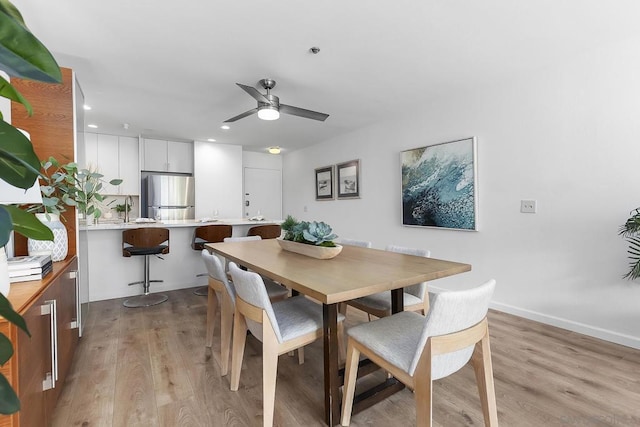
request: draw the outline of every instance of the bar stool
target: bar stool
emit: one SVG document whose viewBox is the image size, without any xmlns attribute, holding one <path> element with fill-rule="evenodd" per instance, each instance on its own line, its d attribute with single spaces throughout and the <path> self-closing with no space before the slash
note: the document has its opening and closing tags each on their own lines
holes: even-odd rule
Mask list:
<svg viewBox="0 0 640 427">
<path fill-rule="evenodd" d="M 163 280 L 149 280 L 149 255 L 155 255 L 162 259 L 159 255 L 169 253 L 169 229 L 165 228 L 147 227 L 123 231 L 123 236 L 122 240 L 124 257 L 138 256 L 144 256 L 144 280 L 130 283 L 127 285 L 143 284 L 143 295 L 130 298 L 124 301 L 123 306 L 131 308 L 146 307 L 156 305 L 164 302 L 169 298 L 163 294 L 153 294 L 149 293 L 150 282 L 163 282 Z"/>
<path fill-rule="evenodd" d="M 224 239 L 232 236 L 232 226 L 223 224 L 214 224 L 212 225 L 200 226 L 195 228 L 192 244 L 192 250 L 200 252 L 205 249 L 204 245 L 207 243 L 212 243 L 223 242 Z M 193 291 L 195 295 L 202 296 L 208 296 L 208 286 L 202 286 Z M 207 276 L 207 273 L 196 274 L 196 277 L 200 277 Z"/>
<path fill-rule="evenodd" d="M 247 236 L 259 236 L 263 239 L 272 239 L 280 237 L 281 233 L 281 226 L 276 224 L 272 224 L 268 225 L 260 225 L 251 227 L 248 231 Z"/>
</svg>

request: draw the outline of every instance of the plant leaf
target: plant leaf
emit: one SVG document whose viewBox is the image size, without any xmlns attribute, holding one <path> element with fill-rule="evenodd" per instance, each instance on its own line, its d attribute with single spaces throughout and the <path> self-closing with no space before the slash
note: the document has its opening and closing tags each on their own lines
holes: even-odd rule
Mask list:
<svg viewBox="0 0 640 427">
<path fill-rule="evenodd" d="M 14 230 L 24 236 L 36 240 L 45 240 L 54 241 L 53 232 L 32 214 L 10 205 L 1 206 L 8 211 L 10 215 Z"/>
<path fill-rule="evenodd" d="M 0 205 L 0 246 L 4 246 L 8 243 L 11 231 L 13 230 L 11 217 L 9 213 L 5 208 L 5 205 Z"/>
<path fill-rule="evenodd" d="M 16 394 L 7 380 L 4 375 L 0 375 L 0 414 L 8 415 L 16 412 L 20 410 L 20 403 L 18 398 Z"/>
<path fill-rule="evenodd" d="M 47 49 L 26 27 L 18 11 L 8 1 L 4 0 L 0 4 L 0 63 L 8 74 L 17 77 L 51 83 L 59 83 L 62 79 L 60 68 L 51 54 Z"/>
<path fill-rule="evenodd" d="M 20 188 L 27 189 L 31 187 L 39 174 L 40 166 L 40 162 L 29 139 L 14 127 L 0 119 L 0 136 L 2 143 L 0 146 L 0 178 L 12 185 Z"/>
<path fill-rule="evenodd" d="M 14 353 L 13 347 L 11 342 L 4 334 L 0 334 L 0 365 L 4 365 L 11 357 Z"/>
<path fill-rule="evenodd" d="M 24 105 L 30 117 L 33 113 L 33 110 L 30 104 L 21 94 L 17 89 L 10 84 L 7 80 L 0 76 L 0 96 L 4 97 Z"/>
<path fill-rule="evenodd" d="M 4 318 L 18 327 L 24 331 L 30 337 L 32 337 L 23 318 L 19 314 L 14 311 L 12 306 L 8 299 L 4 295 L 0 293 L 0 313 Z"/>
</svg>

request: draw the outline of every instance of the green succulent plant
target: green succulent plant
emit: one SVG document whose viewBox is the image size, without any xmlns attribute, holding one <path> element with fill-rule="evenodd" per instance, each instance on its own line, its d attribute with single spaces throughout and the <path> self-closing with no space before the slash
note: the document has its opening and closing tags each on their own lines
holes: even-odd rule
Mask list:
<svg viewBox="0 0 640 427">
<path fill-rule="evenodd" d="M 312 221 L 313 222 L 299 221 L 289 215 L 281 225 L 281 227 L 285 232 L 283 239 L 300 243 L 328 247 L 335 247 L 334 239 L 339 237 L 332 233 L 332 229 L 327 223 Z"/>
<path fill-rule="evenodd" d="M 336 245 L 332 241 L 338 236 L 332 233 L 332 228 L 327 224 L 323 222 L 316 222 L 314 221 L 308 224 L 308 229 L 303 230 L 303 235 L 304 239 L 316 245 L 321 246 L 330 246 L 332 247 Z"/>
</svg>

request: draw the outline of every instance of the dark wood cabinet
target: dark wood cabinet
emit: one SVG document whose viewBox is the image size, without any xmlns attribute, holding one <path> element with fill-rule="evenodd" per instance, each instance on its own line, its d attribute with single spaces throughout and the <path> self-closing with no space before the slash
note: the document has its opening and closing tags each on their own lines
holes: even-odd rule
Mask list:
<svg viewBox="0 0 640 427">
<path fill-rule="evenodd" d="M 43 280 L 13 284 L 9 296 L 14 308 L 24 317 L 32 337 L 1 319 L 0 330 L 7 331 L 14 345 L 15 355 L 9 362 L 5 373 L 20 398 L 21 410 L 16 414 L 0 417 L 0 426 L 40 427 L 49 425 L 65 379 L 69 371 L 78 342 L 77 301 L 77 259 L 73 257 L 55 264 L 53 273 Z"/>
</svg>

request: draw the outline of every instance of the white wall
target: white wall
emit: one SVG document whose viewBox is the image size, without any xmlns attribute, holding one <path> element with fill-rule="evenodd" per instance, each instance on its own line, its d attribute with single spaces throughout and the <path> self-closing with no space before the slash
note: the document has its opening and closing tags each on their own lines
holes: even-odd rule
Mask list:
<svg viewBox="0 0 640 427">
<path fill-rule="evenodd" d="M 212 217 L 214 210 L 218 210 L 220 218 L 242 218 L 242 166 L 243 158 L 241 146 L 218 144 L 208 142 L 194 141 L 194 163 L 196 218 Z"/>
<path fill-rule="evenodd" d="M 391 120 L 284 156 L 284 213 L 308 220 L 323 220 L 331 224 L 338 236 L 370 240 L 379 249 L 390 243 L 431 249 L 433 257 L 472 263 L 473 272 L 436 281 L 431 286 L 452 289 L 475 285 L 492 277 L 499 281 L 493 304 L 495 308 L 627 345 L 640 348 L 640 283 L 620 279 L 627 269 L 626 242 L 616 234 L 632 209 L 639 206 L 640 154 L 640 39 L 602 47 L 569 59 L 562 63 L 480 88 L 471 93 L 459 93 L 427 103 L 422 111 L 403 119 Z M 478 137 L 479 232 L 401 227 L 399 152 L 408 149 L 471 136 Z M 361 158 L 361 199 L 315 202 L 314 168 Z M 538 214 L 520 214 L 520 199 L 538 200 Z"/>
<path fill-rule="evenodd" d="M 243 167 L 260 168 L 270 169 L 277 170 L 282 170 L 283 161 L 282 159 L 282 155 L 275 155 L 263 153 L 244 151 L 243 154 Z"/>
</svg>

